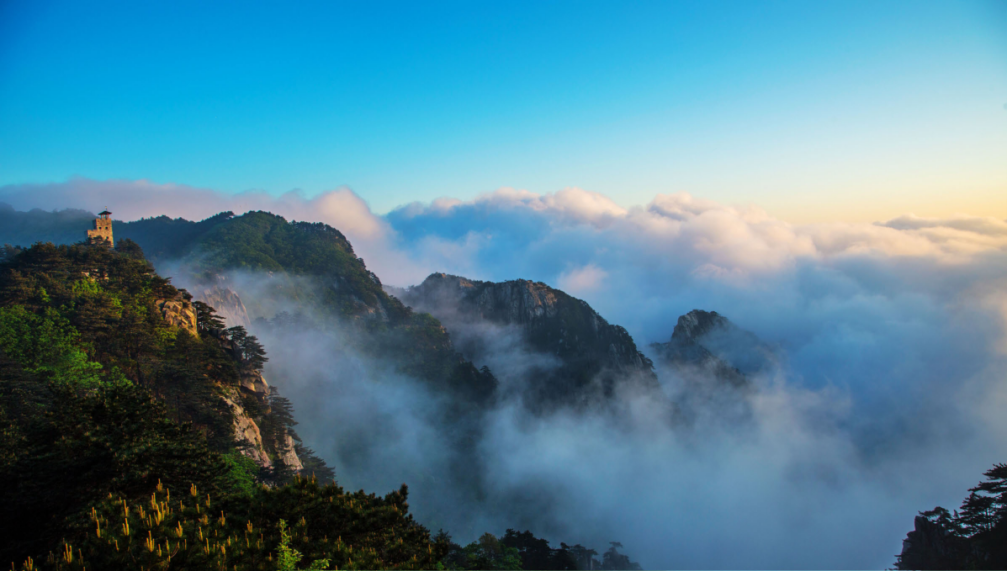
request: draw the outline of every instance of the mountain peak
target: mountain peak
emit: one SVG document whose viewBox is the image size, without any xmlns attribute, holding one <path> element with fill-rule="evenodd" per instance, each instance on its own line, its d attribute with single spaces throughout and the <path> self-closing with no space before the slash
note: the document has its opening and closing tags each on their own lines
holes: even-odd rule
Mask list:
<svg viewBox="0 0 1007 571">
<path fill-rule="evenodd" d="M 715 311 L 710 312 L 698 309 L 694 309 L 688 313 L 679 317 L 678 321 L 673 331 L 672 338 L 677 341 L 685 341 L 689 340 L 694 341 L 698 338 L 718 328 L 730 328 L 732 325 L 730 321 Z"/>
<path fill-rule="evenodd" d="M 422 288 L 439 288 L 446 287 L 471 288 L 483 282 L 474 281 L 464 277 L 441 272 L 431 274 L 417 287 Z"/>
<path fill-rule="evenodd" d="M 544 401 L 570 403 L 587 400 L 599 386 L 608 397 L 618 382 L 638 383 L 656 391 L 658 387 L 649 359 L 639 352 L 632 338 L 624 328 L 609 323 L 583 301 L 540 282 L 520 279 L 500 282 L 478 281 L 443 273 L 433 273 L 420 284 L 397 292 L 404 302 L 420 311 L 429 312 L 443 323 L 466 357 L 476 362 L 491 363 L 493 371 L 506 375 L 514 363 L 496 361 L 503 339 L 511 339 L 505 331 L 510 327 L 526 352 L 540 361 L 550 361 L 550 365 L 527 375 L 538 408 Z"/>
</svg>

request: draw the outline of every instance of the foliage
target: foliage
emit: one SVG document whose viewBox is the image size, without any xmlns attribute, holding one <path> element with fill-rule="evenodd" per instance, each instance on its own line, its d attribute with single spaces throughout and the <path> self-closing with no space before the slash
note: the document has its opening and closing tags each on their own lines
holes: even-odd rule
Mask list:
<svg viewBox="0 0 1007 571">
<path fill-rule="evenodd" d="M 570 570 L 578 568 L 576 562 L 565 545 L 559 549 L 550 548 L 548 540 L 537 538 L 529 531 L 519 532 L 512 529 L 508 529 L 501 541 L 505 545 L 517 550 L 522 562 L 522 569 L 555 570 Z"/>
<path fill-rule="evenodd" d="M 213 496 L 191 485 L 185 492 L 172 494 L 172 488 L 158 483 L 150 495 L 135 500 L 113 494 L 98 504 L 74 524 L 74 538 L 65 540 L 42 560 L 45 567 L 53 569 L 226 569 L 249 570 L 294 569 L 303 558 L 313 562 L 307 569 L 417 569 L 432 568 L 448 549 L 445 544 L 430 540 L 429 533 L 408 515 L 405 488 L 381 498 L 359 492 L 347 493 L 336 484 L 320 485 L 312 479 L 299 478 L 289 485 L 276 488 L 258 486 L 250 496 Z"/>
<path fill-rule="evenodd" d="M 602 564 L 600 568 L 604 570 L 638 570 L 642 569 L 638 563 L 634 562 L 626 555 L 619 553 L 617 550 L 623 547 L 621 543 L 617 542 L 610 542 L 610 547 L 603 555 Z"/>
<path fill-rule="evenodd" d="M 225 330 L 221 333 L 221 337 L 229 340 L 232 345 L 234 355 L 242 364 L 247 369 L 257 371 L 261 371 L 268 358 L 265 357 L 266 353 L 256 336 L 248 334 L 244 327 L 239 325 Z M 210 320 L 216 316 L 211 316 Z"/>
<path fill-rule="evenodd" d="M 172 219 L 166 216 L 162 216 L 129 222 L 115 222 L 115 231 L 117 236 L 134 241 L 142 246 L 150 260 L 157 262 L 177 258 L 190 251 L 202 236 L 216 226 L 225 222 L 235 215 L 231 212 L 223 212 L 199 222 L 185 220 L 181 218 Z"/>
<path fill-rule="evenodd" d="M 506 545 L 493 535 L 489 533 L 485 533 L 476 541 L 462 548 L 456 544 L 451 544 L 451 549 L 443 561 L 447 568 L 454 569 L 477 570 L 481 569 L 492 570 L 513 570 L 522 569 L 522 561 L 517 549 Z"/>
<path fill-rule="evenodd" d="M 192 486 L 223 497 L 250 497 L 258 490 L 259 467 L 236 449 L 232 412 L 222 397 L 237 392 L 242 368 L 260 366 L 266 355 L 253 337 L 247 335 L 244 348 L 249 360 L 236 360 L 219 337 L 204 328 L 196 338 L 164 321 L 157 307 L 158 300 L 186 300 L 185 293 L 173 287 L 140 258 L 106 248 L 41 244 L 14 252 L 0 263 L 0 557 L 20 561 L 43 554 L 63 538 L 72 538 L 68 525 L 109 494 L 131 502 L 160 482 L 177 490 Z M 327 468 L 317 459 L 319 473 Z M 269 419 L 268 407 L 261 416 Z"/>
<path fill-rule="evenodd" d="M 133 495 L 149 489 L 157 479 L 178 487 L 195 483 L 210 491 L 227 487 L 227 468 L 200 433 L 172 420 L 163 404 L 151 398 L 145 388 L 129 385 L 110 385 L 82 391 L 69 386 L 45 382 L 24 372 L 11 371 L 9 367 L 3 376 L 0 413 L 6 425 L 0 447 L 3 451 L 0 466 L 0 538 L 0 552 L 8 561 L 39 554 L 64 534 L 65 521 L 110 493 Z"/>
<path fill-rule="evenodd" d="M 969 489 L 969 494 L 959 509 L 952 513 L 941 507 L 921 513 L 917 520 L 917 529 L 908 534 L 906 542 L 907 547 L 897 559 L 896 568 L 903 569 L 1007 569 L 1007 464 L 996 464 L 984 473 L 986 480 Z"/>
<path fill-rule="evenodd" d="M 296 571 L 297 565 L 304 556 L 298 551 L 290 547 L 291 537 L 287 530 L 286 523 L 282 518 L 279 523 L 279 528 L 281 535 L 281 539 L 278 548 L 278 569 L 281 571 Z M 328 559 L 324 559 L 314 561 L 308 569 L 310 570 L 323 569 L 331 564 Z"/>
<path fill-rule="evenodd" d="M 596 557 L 599 552 L 578 544 L 573 546 L 562 543 L 559 549 L 550 548 L 548 540 L 535 537 L 530 531 L 518 532 L 509 528 L 503 537 L 499 539 L 487 532 L 476 541 L 464 547 L 452 542 L 450 536 L 442 530 L 435 539 L 450 546 L 442 564 L 449 569 L 501 569 L 556 570 L 594 569 L 607 570 L 640 570 L 641 566 L 617 551 L 623 545 L 613 541 L 600 562 Z"/>
<path fill-rule="evenodd" d="M 135 260 L 145 260 L 145 257 L 141 247 L 134 241 L 128 238 L 122 238 L 117 243 L 115 247 L 116 252 L 128 258 Z"/>
<path fill-rule="evenodd" d="M 256 479 L 259 472 L 259 466 L 252 459 L 237 451 L 233 451 L 220 456 L 227 468 L 226 482 L 225 487 L 231 494 L 252 494 L 257 484 Z"/>
<path fill-rule="evenodd" d="M 87 356 L 78 346 L 79 334 L 54 308 L 46 308 L 39 314 L 30 312 L 23 306 L 0 307 L 0 349 L 10 359 L 21 365 L 27 372 L 61 384 L 75 384 L 85 387 L 96 387 L 101 381 L 98 373 L 103 367 L 99 364 L 88 360 Z"/>
</svg>

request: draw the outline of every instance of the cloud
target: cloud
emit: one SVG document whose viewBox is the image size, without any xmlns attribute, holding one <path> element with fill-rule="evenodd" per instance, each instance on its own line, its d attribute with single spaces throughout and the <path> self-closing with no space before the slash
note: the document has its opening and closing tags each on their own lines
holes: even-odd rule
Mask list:
<svg viewBox="0 0 1007 571">
<path fill-rule="evenodd" d="M 716 310 L 778 349 L 780 369 L 760 381 L 754 441 L 713 430 L 691 445 L 657 429 L 642 434 L 621 434 L 611 426 L 554 420 L 529 427 L 516 415 L 501 414 L 493 445 L 516 452 L 498 457 L 501 483 L 562 482 L 571 492 L 562 508 L 572 519 L 557 527 L 582 530 L 597 540 L 623 529 L 652 566 L 889 566 L 916 512 L 939 504 L 954 508 L 984 470 L 1007 457 L 1007 434 L 994 410 L 1007 394 L 1003 371 L 1007 365 L 1007 224 L 995 219 L 962 215 L 944 219 L 905 217 L 878 224 L 789 225 L 758 208 L 725 205 L 684 194 L 658 195 L 647 205 L 624 209 L 607 207 L 590 192 L 547 195 L 504 189 L 467 201 L 451 200 L 446 208 L 412 204 L 387 215 L 398 248 L 421 266 L 494 282 L 518 277 L 549 283 L 585 299 L 609 321 L 626 327 L 641 347 L 669 338 L 677 317 L 694 308 Z M 453 256 L 429 256 L 430 243 L 442 252 L 454 244 Z M 732 544 L 740 555 L 734 558 L 715 545 Z M 591 468 L 570 474 L 578 459 Z M 674 536 L 674 548 L 657 549 Z"/>
<path fill-rule="evenodd" d="M 924 218 L 913 215 L 907 215 L 882 223 L 878 225 L 901 230 L 916 230 L 928 228 L 947 228 L 989 236 L 1007 236 L 1007 221 L 1001 220 L 991 217 L 980 217 L 961 215 L 955 217 L 942 219 Z"/>
<path fill-rule="evenodd" d="M 916 512 L 939 504 L 951 508 L 993 463 L 1007 460 L 1007 431 L 1001 412 L 1007 388 L 1007 222 L 966 214 L 938 219 L 906 216 L 875 224 L 789 224 L 756 207 L 726 205 L 685 194 L 658 195 L 648 204 L 624 209 L 603 195 L 573 188 L 546 195 L 506 188 L 465 201 L 451 198 L 405 205 L 379 218 L 350 189 L 339 189 L 310 198 L 293 192 L 276 198 L 260 193 L 227 194 L 178 185 L 75 179 L 61 184 L 9 186 L 0 189 L 0 200 L 19 208 L 110 207 L 124 218 L 165 214 L 197 219 L 223 210 L 265 209 L 300 220 L 327 222 L 345 232 L 372 269 L 387 283 L 408 286 L 436 270 L 492 281 L 520 278 L 544 281 L 585 299 L 609 321 L 626 327 L 640 347 L 669 338 L 677 317 L 695 308 L 718 311 L 775 349 L 779 366 L 755 379 L 760 389 L 753 398 L 754 424 L 743 431 L 719 422 L 716 409 L 692 435 L 669 430 L 647 406 L 626 395 L 629 418 L 529 418 L 507 401 L 489 418 L 480 449 L 492 484 L 480 514 L 467 513 L 464 506 L 435 512 L 463 527 L 448 528 L 466 540 L 483 531 L 525 526 L 554 540 L 598 545 L 618 539 L 647 566 L 730 567 L 874 567 L 890 565 Z M 433 475 L 449 454 L 437 444 L 437 422 L 420 408 L 436 409 L 436 396 L 345 349 L 335 361 L 319 358 L 329 344 L 280 334 L 271 339 L 271 368 L 290 368 L 291 390 L 308 444 L 334 461 L 346 479 L 363 486 L 370 478 L 383 485 L 410 471 L 395 458 L 422 459 L 423 480 L 437 493 L 415 497 L 416 509 L 453 502 L 452 488 Z M 529 353 L 513 330 L 481 332 L 495 344 L 486 361 L 507 381 L 520 382 L 522 364 L 548 357 Z M 352 443 L 364 440 L 397 453 L 365 456 Z M 367 418 L 392 419 L 388 432 L 367 433 Z M 676 380 L 661 370 L 661 381 L 672 390 Z M 451 332 L 459 343 L 469 331 Z"/>
<path fill-rule="evenodd" d="M 584 266 L 572 269 L 560 275 L 557 281 L 557 286 L 570 293 L 579 294 L 597 289 L 608 275 L 605 271 L 592 264 L 589 264 Z"/>
</svg>

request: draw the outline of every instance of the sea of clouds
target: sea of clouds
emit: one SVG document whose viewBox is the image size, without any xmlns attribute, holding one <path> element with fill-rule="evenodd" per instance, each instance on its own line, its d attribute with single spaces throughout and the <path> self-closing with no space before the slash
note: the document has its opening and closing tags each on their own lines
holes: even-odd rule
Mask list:
<svg viewBox="0 0 1007 571">
<path fill-rule="evenodd" d="M 741 427 L 718 421 L 716 409 L 686 435 L 669 427 L 659 412 L 625 394 L 631 418 L 563 413 L 537 419 L 506 400 L 486 418 L 479 462 L 490 491 L 479 514 L 464 504 L 446 512 L 437 497 L 450 498 L 450 486 L 437 486 L 447 453 L 437 444 L 437 396 L 354 354 L 311 360 L 325 351 L 304 340 L 267 339 L 273 376 L 296 406 L 305 442 L 337 466 L 339 479 L 381 492 L 418 470 L 438 495 L 418 493 L 411 505 L 421 518 L 426 510 L 462 529 L 459 540 L 470 541 L 469 528 L 501 533 L 505 527 L 528 527 L 547 538 L 600 546 L 615 539 L 647 567 L 724 568 L 798 567 L 875 568 L 891 565 L 916 512 L 938 504 L 954 508 L 993 463 L 1007 459 L 1007 221 L 964 214 L 937 220 L 907 215 L 873 224 L 788 224 L 753 206 L 725 205 L 684 194 L 658 195 L 648 204 L 625 209 L 601 194 L 573 188 L 545 195 L 504 188 L 468 201 L 449 199 L 410 204 L 378 217 L 353 191 L 343 188 L 311 197 L 294 192 L 277 197 L 255 192 L 234 195 L 180 185 L 74 179 L 64 183 L 0 187 L 0 200 L 20 209 L 111 208 L 119 220 L 161 215 L 200 219 L 222 211 L 268 210 L 291 219 L 325 222 L 343 231 L 370 268 L 387 284 L 407 286 L 436 270 L 494 282 L 520 278 L 546 282 L 588 302 L 610 322 L 625 326 L 641 348 L 669 338 L 678 316 L 696 308 L 718 311 L 777 350 L 780 363 L 754 380 L 759 388 L 750 398 L 754 421 Z M 520 353 L 511 331 L 500 346 Z M 675 382 L 661 371 L 666 387 Z"/>
</svg>

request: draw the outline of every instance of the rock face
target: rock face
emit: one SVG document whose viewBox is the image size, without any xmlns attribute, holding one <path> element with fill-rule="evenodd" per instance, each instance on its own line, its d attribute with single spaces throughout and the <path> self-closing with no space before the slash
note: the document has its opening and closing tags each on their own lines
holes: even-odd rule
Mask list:
<svg viewBox="0 0 1007 571">
<path fill-rule="evenodd" d="M 279 451 L 279 456 L 283 463 L 291 469 L 295 471 L 300 471 L 303 469 L 303 465 L 299 457 L 297 456 L 295 448 L 296 444 L 292 436 L 288 433 L 284 435 L 284 440 Z"/>
<path fill-rule="evenodd" d="M 916 516 L 914 522 L 914 531 L 908 533 L 903 542 L 903 548 L 901 553 L 898 557 L 898 569 L 962 569 L 969 553 L 968 546 L 960 539 L 953 536 L 939 525 L 922 516 Z"/>
<path fill-rule="evenodd" d="M 757 373 L 770 366 L 773 354 L 756 336 L 737 327 L 720 314 L 696 309 L 679 318 L 669 342 L 651 344 L 659 371 L 663 371 L 666 384 L 678 408 L 679 418 L 685 421 L 744 422 L 752 419 L 750 397 L 756 389 L 747 374 Z"/>
<path fill-rule="evenodd" d="M 295 450 L 295 443 L 291 435 L 284 431 L 280 441 L 267 445 L 258 424 L 248 413 L 242 404 L 242 390 L 250 394 L 268 408 L 270 388 L 261 371 L 239 366 L 239 386 L 226 388 L 222 398 L 232 412 L 235 440 L 239 443 L 241 452 L 263 468 L 273 468 L 275 463 L 267 449 L 274 449 L 274 455 L 292 470 L 299 471 L 304 467 Z M 203 290 L 198 290 L 198 296 L 228 320 L 228 326 L 247 324 L 247 314 L 240 298 L 234 291 L 217 283 Z M 174 298 L 156 300 L 156 305 L 167 323 L 185 330 L 194 336 L 198 336 L 196 311 L 190 300 L 192 296 L 183 290 Z M 240 363 L 239 351 L 233 342 L 222 337 L 219 342 L 225 351 Z M 217 309 L 211 302 L 222 304 L 223 311 Z"/>
<path fill-rule="evenodd" d="M 252 418 L 250 418 L 240 403 L 241 399 L 236 390 L 232 390 L 222 398 L 231 409 L 234 421 L 235 440 L 242 445 L 241 452 L 256 462 L 260 467 L 271 468 L 273 464 L 265 448 L 259 427 Z"/>
<path fill-rule="evenodd" d="M 242 326 L 248 329 L 250 325 L 249 317 L 245 306 L 238 294 L 219 279 L 208 285 L 202 285 L 190 288 L 195 299 L 199 300 L 214 308 L 217 316 L 223 318 L 227 327 Z"/>
<path fill-rule="evenodd" d="M 275 463 L 271 457 L 259 426 L 242 405 L 241 390 L 248 390 L 244 383 L 244 378 L 240 389 L 233 388 L 226 392 L 223 399 L 231 410 L 234 423 L 235 440 L 241 445 L 241 452 L 256 462 L 260 467 L 269 469 L 274 467 Z M 285 430 L 279 442 L 275 442 L 271 445 L 277 458 L 290 469 L 296 472 L 303 469 L 303 464 L 296 451 L 296 444 L 292 435 Z M 255 388 L 264 388 L 264 392 L 256 392 L 256 398 L 267 399 L 270 390 L 260 375 L 258 380 L 262 383 Z"/>
<path fill-rule="evenodd" d="M 270 389 L 263 374 L 257 371 L 249 371 L 241 373 L 240 381 L 241 387 L 253 393 L 259 394 L 264 397 L 269 395 Z"/>
<path fill-rule="evenodd" d="M 155 301 L 156 307 L 160 310 L 163 317 L 167 323 L 173 326 L 178 327 L 188 332 L 195 337 L 198 337 L 196 310 L 189 300 L 180 292 L 174 299 L 160 299 Z"/>
<path fill-rule="evenodd" d="M 616 389 L 633 385 L 647 390 L 660 391 L 650 361 L 640 352 L 630 335 L 621 327 L 610 324 L 586 303 L 540 282 L 517 280 L 498 283 L 471 280 L 462 277 L 439 273 L 430 275 L 421 285 L 396 291 L 405 303 L 419 310 L 428 312 L 445 324 L 456 345 L 466 357 L 478 363 L 483 362 L 509 330 L 517 332 L 530 360 L 539 359 L 543 364 L 536 370 L 524 372 L 523 376 L 532 380 L 526 388 L 530 396 L 525 402 L 572 404 L 599 396 L 610 397 Z M 502 374 L 503 362 L 490 367 L 496 374 Z M 552 358 L 552 364 L 546 364 L 543 357 Z"/>
<path fill-rule="evenodd" d="M 668 342 L 651 344 L 660 362 L 683 371 L 689 369 L 698 370 L 717 379 L 725 384 L 740 387 L 748 384 L 747 376 L 766 370 L 776 362 L 774 351 L 752 333 L 742 330 L 720 314 L 696 309 L 680 317 Z"/>
<path fill-rule="evenodd" d="M 682 373 L 690 372 L 707 375 L 727 385 L 740 388 L 747 385 L 748 381 L 744 374 L 730 363 L 711 352 L 704 344 L 705 339 L 719 333 L 737 329 L 730 321 L 715 312 L 709 312 L 701 310 L 694 310 L 679 318 L 670 340 L 665 343 L 656 343 L 651 345 L 661 362 L 670 366 Z"/>
</svg>

